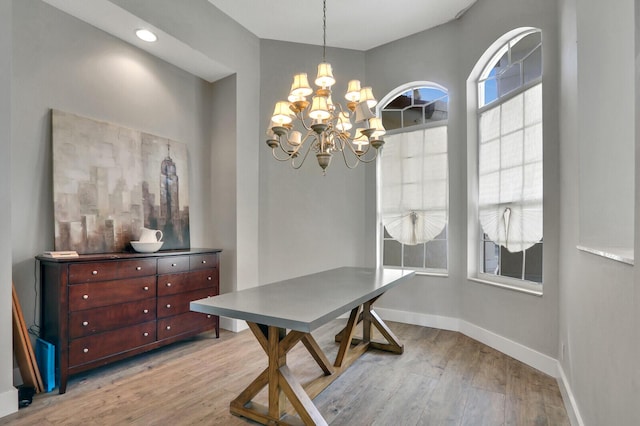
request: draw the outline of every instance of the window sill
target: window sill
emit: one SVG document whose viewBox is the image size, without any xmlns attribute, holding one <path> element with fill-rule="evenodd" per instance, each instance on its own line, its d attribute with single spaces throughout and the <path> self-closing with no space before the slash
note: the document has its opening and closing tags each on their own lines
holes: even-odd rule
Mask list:
<svg viewBox="0 0 640 426">
<path fill-rule="evenodd" d="M 467 279 L 474 282 L 478 283 L 492 286 L 509 290 L 523 293 L 539 297 L 543 296 L 543 290 L 534 290 L 525 288 L 510 284 L 486 280 L 474 277 L 468 277 Z"/>
<path fill-rule="evenodd" d="M 420 271 L 416 270 L 415 274 L 418 275 L 422 276 L 426 276 L 439 277 L 448 278 L 448 272 L 438 273 L 439 272 Z"/>
<path fill-rule="evenodd" d="M 581 251 L 589 253 L 616 261 L 633 266 L 634 265 L 633 250 L 623 250 L 601 249 L 597 249 L 585 246 L 577 245 L 576 248 Z"/>
<path fill-rule="evenodd" d="M 382 266 L 383 268 L 403 270 L 406 269 L 410 269 L 414 271 L 415 271 L 415 275 L 426 276 L 437 277 L 448 278 L 449 275 L 447 271 L 441 272 L 435 271 L 437 270 L 420 269 L 408 267 L 404 268 L 402 268 L 394 266 Z"/>
</svg>

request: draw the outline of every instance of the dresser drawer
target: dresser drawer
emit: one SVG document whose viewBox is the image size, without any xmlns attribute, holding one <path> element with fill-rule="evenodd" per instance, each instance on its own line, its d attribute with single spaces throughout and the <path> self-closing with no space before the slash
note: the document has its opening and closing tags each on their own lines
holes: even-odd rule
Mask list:
<svg viewBox="0 0 640 426">
<path fill-rule="evenodd" d="M 206 269 L 187 273 L 162 275 L 158 277 L 158 287 L 157 292 L 159 296 L 174 294 L 186 291 L 191 291 L 196 289 L 212 287 L 218 283 L 218 269 Z"/>
<path fill-rule="evenodd" d="M 189 312 L 167 318 L 157 320 L 157 335 L 158 341 L 189 332 L 198 331 L 202 331 L 216 327 L 218 316 L 204 314 L 195 312 Z"/>
<path fill-rule="evenodd" d="M 161 318 L 179 314 L 190 311 L 190 303 L 191 301 L 213 296 L 218 294 L 217 288 L 212 287 L 208 289 L 201 289 L 189 292 L 172 295 L 168 296 L 158 297 L 157 301 L 157 317 Z"/>
<path fill-rule="evenodd" d="M 74 284 L 115 279 L 118 277 L 118 262 L 107 261 L 105 262 L 96 262 L 72 264 L 69 265 L 69 283 Z"/>
<path fill-rule="evenodd" d="M 143 345 L 153 343 L 156 339 L 156 321 L 149 322 L 98 334 L 73 340 L 69 346 L 69 367 L 80 365 L 129 350 Z"/>
<path fill-rule="evenodd" d="M 70 311 L 75 311 L 144 299 L 156 296 L 156 277 L 153 276 L 139 278 L 95 283 L 80 284 L 67 287 L 69 288 L 69 307 Z"/>
<path fill-rule="evenodd" d="M 156 298 L 151 298 L 138 301 L 73 312 L 69 315 L 69 338 L 73 339 L 119 328 L 146 322 L 156 319 Z"/>
<path fill-rule="evenodd" d="M 198 254 L 196 255 L 192 255 L 190 259 L 190 269 L 195 270 L 209 268 L 218 268 L 218 254 Z"/>
<path fill-rule="evenodd" d="M 156 264 L 157 266 L 156 259 L 134 259 L 130 260 L 120 261 L 117 270 L 117 274 L 118 278 L 129 278 L 155 275 L 157 271 Z"/>
<path fill-rule="evenodd" d="M 158 274 L 163 274 L 181 272 L 185 272 L 189 270 L 189 260 L 190 256 L 171 256 L 169 257 L 158 258 L 158 262 L 157 267 Z"/>
</svg>

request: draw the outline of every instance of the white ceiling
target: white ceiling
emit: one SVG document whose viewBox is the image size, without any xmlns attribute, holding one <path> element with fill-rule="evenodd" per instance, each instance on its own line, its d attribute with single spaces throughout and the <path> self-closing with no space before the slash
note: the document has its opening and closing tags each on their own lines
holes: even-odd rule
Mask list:
<svg viewBox="0 0 640 426">
<path fill-rule="evenodd" d="M 327 0 L 327 46 L 349 48 L 363 51 L 445 23 L 456 18 L 474 4 L 478 0 Z M 79 19 L 207 81 L 212 82 L 231 74 L 233 71 L 185 43 L 108 0 L 42 0 L 47 3 Z M 322 0 L 209 0 L 209 2 L 260 38 L 322 45 Z M 143 27 L 153 30 L 159 37 L 158 43 L 145 43 L 135 37 L 134 30 Z M 149 9 L 155 7 L 153 0 L 146 0 Z M 189 7 L 189 2 L 183 2 L 184 7 Z"/>
<path fill-rule="evenodd" d="M 364 51 L 453 20 L 474 4 L 477 0 L 388 0 L 384 1 L 362 0 L 327 0 L 327 45 Z M 259 38 L 322 45 L 322 17 L 323 9 L 322 0 L 208 0 L 213 4 Z"/>
</svg>

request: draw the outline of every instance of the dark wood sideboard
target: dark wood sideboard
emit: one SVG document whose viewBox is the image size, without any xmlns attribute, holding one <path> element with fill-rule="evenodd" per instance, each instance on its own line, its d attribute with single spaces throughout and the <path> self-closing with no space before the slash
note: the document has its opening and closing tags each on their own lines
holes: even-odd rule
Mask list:
<svg viewBox="0 0 640 426">
<path fill-rule="evenodd" d="M 41 288 L 41 337 L 56 346 L 56 362 L 60 379 L 59 393 L 65 393 L 69 376 L 169 344 L 214 328 L 219 337 L 219 317 L 189 311 L 190 301 L 219 294 L 219 249 L 192 249 L 187 251 L 169 251 L 150 254 L 132 253 L 118 253 L 94 255 L 81 255 L 76 258 L 56 259 L 39 255 Z"/>
</svg>

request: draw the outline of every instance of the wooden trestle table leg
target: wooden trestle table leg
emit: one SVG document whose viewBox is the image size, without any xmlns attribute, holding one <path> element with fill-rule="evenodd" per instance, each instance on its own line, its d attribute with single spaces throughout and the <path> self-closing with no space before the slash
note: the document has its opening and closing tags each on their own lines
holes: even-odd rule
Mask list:
<svg viewBox="0 0 640 426">
<path fill-rule="evenodd" d="M 230 412 L 235 415 L 242 416 L 266 425 L 288 425 L 289 419 L 283 420 L 286 413 L 286 398 L 299 418 L 306 425 L 328 425 L 311 400 L 345 371 L 360 355 L 370 348 L 381 349 L 399 354 L 403 353 L 403 346 L 371 307 L 377 297 L 351 310 L 347 325 L 335 338 L 341 343 L 333 366 L 311 334 L 295 331 L 287 333 L 285 329 L 248 322 L 249 327 L 268 357 L 269 365 L 230 405 Z M 286 354 L 301 340 L 323 372 L 322 376 L 303 386 L 299 382 L 287 366 Z M 268 406 L 263 406 L 251 400 L 266 386 L 268 390 Z M 371 326 L 376 327 L 389 343 L 371 342 Z M 363 338 L 359 339 L 352 337 L 359 322 L 363 324 Z"/>
</svg>

